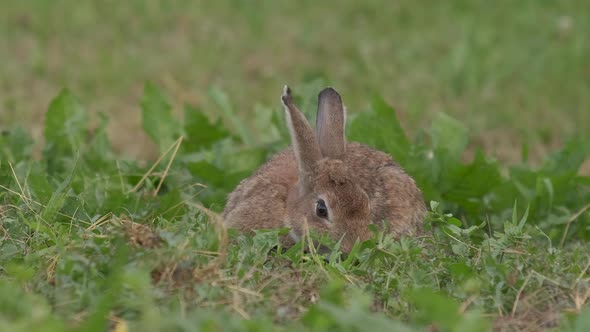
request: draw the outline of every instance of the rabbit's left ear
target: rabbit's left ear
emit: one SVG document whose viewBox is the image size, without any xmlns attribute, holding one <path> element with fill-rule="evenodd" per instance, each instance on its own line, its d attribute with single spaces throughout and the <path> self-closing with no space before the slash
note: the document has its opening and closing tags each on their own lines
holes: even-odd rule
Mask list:
<svg viewBox="0 0 590 332">
<path fill-rule="evenodd" d="M 340 96 L 337 91 L 329 86 L 320 92 L 318 98 L 318 107 L 316 123 L 316 134 L 321 152 L 324 157 L 335 159 L 343 159 L 346 151 L 345 129 L 346 115 L 346 111 L 344 107 Z"/>
<path fill-rule="evenodd" d="M 311 126 L 301 111 L 296 106 L 293 101 L 290 88 L 285 86 L 281 99 L 285 109 L 288 127 L 291 137 L 294 154 L 297 162 L 300 187 L 305 191 L 311 190 L 312 177 L 316 162 L 321 159 L 321 152 Z"/>
</svg>

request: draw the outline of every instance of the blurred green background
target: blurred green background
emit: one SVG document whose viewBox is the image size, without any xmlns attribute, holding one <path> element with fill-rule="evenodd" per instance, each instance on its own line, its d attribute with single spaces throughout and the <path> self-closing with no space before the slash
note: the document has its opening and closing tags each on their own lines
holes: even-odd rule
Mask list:
<svg viewBox="0 0 590 332">
<path fill-rule="evenodd" d="M 139 100 L 145 80 L 152 80 L 163 87 L 177 106 L 188 103 L 202 107 L 205 112 L 215 117 L 218 111 L 207 95 L 212 86 L 225 91 L 236 108 L 246 117 L 259 104 L 277 106 L 283 84 L 288 83 L 295 89 L 304 82 L 317 79 L 334 86 L 341 92 L 350 112 L 363 111 L 373 94 L 380 94 L 398 110 L 399 116 L 409 132 L 428 123 L 434 112 L 446 111 L 468 126 L 475 144 L 504 160 L 512 161 L 520 159 L 522 144 L 529 144 L 533 158 L 538 158 L 573 134 L 585 134 L 590 126 L 590 3 L 585 0 L 557 1 L 387 1 L 383 0 L 323 2 L 315 1 L 176 1 L 134 0 L 68 1 L 20 0 L 0 3 L 0 128 L 21 124 L 40 139 L 44 113 L 50 100 L 64 87 L 71 89 L 93 113 L 104 112 L 110 116 L 109 134 L 119 152 L 148 159 L 156 154 L 141 130 Z"/>
</svg>

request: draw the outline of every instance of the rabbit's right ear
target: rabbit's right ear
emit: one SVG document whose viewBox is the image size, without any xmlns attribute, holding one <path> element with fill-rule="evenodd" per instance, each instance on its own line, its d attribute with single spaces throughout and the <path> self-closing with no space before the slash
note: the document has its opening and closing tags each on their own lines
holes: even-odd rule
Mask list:
<svg viewBox="0 0 590 332">
<path fill-rule="evenodd" d="M 286 114 L 287 122 L 297 163 L 300 184 L 305 191 L 311 189 L 311 178 L 314 166 L 321 157 L 321 153 L 313 131 L 309 123 L 301 111 L 297 108 L 293 102 L 290 88 L 285 85 L 281 98 Z"/>
<path fill-rule="evenodd" d="M 346 115 L 346 111 L 342 102 L 341 97 L 335 89 L 329 87 L 324 89 L 319 93 L 318 100 L 318 107 L 316 123 L 316 128 L 318 143 L 321 150 L 322 156 L 335 159 L 343 159 L 346 151 L 345 129 Z"/>
</svg>

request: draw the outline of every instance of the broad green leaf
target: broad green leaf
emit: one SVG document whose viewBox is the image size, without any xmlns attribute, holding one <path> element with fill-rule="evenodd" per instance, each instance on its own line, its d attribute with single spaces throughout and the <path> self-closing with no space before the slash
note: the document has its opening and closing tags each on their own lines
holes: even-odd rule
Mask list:
<svg viewBox="0 0 590 332">
<path fill-rule="evenodd" d="M 542 170 L 550 174 L 555 174 L 555 175 L 567 173 L 577 173 L 582 164 L 590 155 L 590 141 L 586 138 L 573 138 L 568 140 L 565 146 L 560 150 L 550 155 L 546 160 L 543 166 Z"/>
<path fill-rule="evenodd" d="M 214 87 L 210 89 L 209 94 L 212 99 L 219 107 L 223 115 L 233 128 L 232 129 L 237 133 L 243 143 L 250 145 L 255 144 L 255 140 L 253 139 L 253 135 L 248 128 L 243 120 L 238 117 L 238 112 L 236 112 L 230 102 L 229 98 L 224 92 L 217 88 Z"/>
<path fill-rule="evenodd" d="M 465 263 L 466 262 L 458 262 L 456 263 L 452 263 L 448 265 L 448 267 L 450 271 L 453 278 L 459 280 L 465 280 L 472 277 L 474 273 L 473 268 Z"/>
<path fill-rule="evenodd" d="M 89 148 L 90 152 L 86 156 L 87 160 L 89 160 L 93 167 L 97 167 L 96 163 L 100 163 L 102 167 L 103 162 L 114 159 L 114 155 L 107 131 L 108 121 L 108 117 L 103 113 L 99 113 L 99 124 L 97 129 L 95 130 L 91 139 Z"/>
<path fill-rule="evenodd" d="M 447 173 L 441 174 L 442 183 L 438 186 L 444 200 L 456 203 L 472 215 L 476 214 L 487 209 L 484 199 L 487 195 L 491 194 L 496 187 L 503 183 L 503 179 L 500 172 L 498 164 L 494 161 L 487 160 L 485 156 L 480 152 L 478 152 L 473 162 L 468 165 L 463 165 L 459 164 L 453 167 Z"/>
<path fill-rule="evenodd" d="M 305 114 L 308 121 L 313 124 L 316 120 L 318 101 L 319 92 L 325 87 L 325 83 L 323 79 L 319 78 L 320 79 L 313 79 L 305 82 L 301 85 L 296 87 L 292 86 L 293 90 L 293 97 L 296 104 L 300 110 Z"/>
<path fill-rule="evenodd" d="M 454 217 L 449 217 L 448 216 L 447 221 L 450 225 L 453 225 L 458 227 L 462 225 L 462 222 L 458 219 Z"/>
<path fill-rule="evenodd" d="M 193 175 L 197 177 L 206 181 L 213 186 L 218 188 L 222 188 L 229 191 L 239 182 L 241 178 L 245 177 L 248 172 L 246 174 L 242 173 L 237 174 L 235 173 L 229 173 L 207 161 L 199 161 L 201 162 L 192 163 L 188 166 Z"/>
<path fill-rule="evenodd" d="M 29 188 L 33 195 L 33 199 L 45 205 L 50 199 L 53 194 L 55 188 L 48 182 L 47 175 L 43 173 L 41 167 L 33 167 L 30 173 L 27 178 L 27 183 L 29 184 Z"/>
<path fill-rule="evenodd" d="M 53 193 L 47 204 L 42 211 L 41 218 L 51 224 L 55 220 L 56 216 L 59 211 L 64 205 L 66 201 L 66 197 L 70 188 L 71 183 L 73 174 L 71 174 L 64 180 L 60 184 Z"/>
<path fill-rule="evenodd" d="M 433 145 L 437 152 L 446 154 L 448 159 L 453 160 L 460 160 L 461 157 L 468 143 L 468 133 L 466 127 L 458 121 L 443 112 L 438 112 L 432 122 L 430 133 Z"/>
<path fill-rule="evenodd" d="M 9 161 L 13 163 L 22 160 L 29 159 L 31 156 L 33 141 L 29 134 L 21 127 L 17 127 L 4 131 L 0 131 L 0 160 Z"/>
<path fill-rule="evenodd" d="M 226 173 L 243 172 L 250 173 L 264 163 L 269 156 L 269 151 L 262 148 L 241 148 L 227 151 L 226 153 L 222 154 L 224 152 L 217 151 L 216 165 L 221 168 L 232 171 Z"/>
<path fill-rule="evenodd" d="M 277 142 L 281 139 L 281 135 L 275 124 L 273 120 L 274 113 L 272 108 L 265 107 L 258 104 L 255 106 L 254 119 L 254 124 L 256 128 L 257 132 L 257 142 L 260 144 Z"/>
<path fill-rule="evenodd" d="M 439 212 L 438 209 L 438 208 L 440 204 L 441 203 L 432 200 L 431 199 L 430 204 L 431 211 L 435 212 Z"/>
<path fill-rule="evenodd" d="M 381 97 L 378 96 L 373 99 L 369 111 L 362 112 L 352 119 L 348 127 L 347 134 L 349 140 L 363 143 L 373 147 L 390 153 L 396 161 L 403 165 L 407 162 L 411 146 L 408 139 L 399 122 L 393 108 L 386 103 Z"/>
<path fill-rule="evenodd" d="M 195 107 L 187 105 L 185 108 L 184 123 L 184 128 L 186 139 L 183 144 L 183 149 L 188 152 L 197 152 L 201 150 L 210 148 L 212 144 L 231 135 L 222 124 L 221 120 L 212 123 L 204 113 L 199 109 Z"/>
<path fill-rule="evenodd" d="M 70 153 L 77 151 L 86 141 L 87 118 L 87 114 L 75 96 L 69 90 L 65 89 L 54 99 L 53 99 L 45 116 L 44 130 L 44 134 L 46 142 L 46 150 L 48 158 L 55 158 L 55 154 Z"/>
<path fill-rule="evenodd" d="M 144 89 L 144 94 L 141 100 L 142 118 L 142 125 L 144 130 L 148 135 L 159 147 L 161 152 L 167 150 L 173 143 L 182 134 L 178 123 L 172 114 L 172 108 L 162 91 L 160 91 L 156 85 L 151 82 L 146 82 Z"/>
</svg>

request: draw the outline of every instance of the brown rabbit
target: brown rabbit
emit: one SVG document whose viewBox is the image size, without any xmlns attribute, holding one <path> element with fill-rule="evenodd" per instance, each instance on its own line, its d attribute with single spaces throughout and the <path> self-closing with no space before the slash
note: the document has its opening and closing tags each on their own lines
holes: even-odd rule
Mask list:
<svg viewBox="0 0 590 332">
<path fill-rule="evenodd" d="M 283 240 L 285 246 L 292 245 L 304 235 L 307 227 L 329 235 L 336 240 L 342 239 L 341 249 L 348 252 L 357 240 L 364 241 L 372 236 L 368 226 L 371 222 L 382 228 L 387 223 L 387 229 L 395 236 L 419 234 L 426 210 L 421 192 L 411 177 L 385 153 L 354 142 L 347 143 L 345 137 L 346 112 L 339 94 L 332 88 L 328 87 L 321 91 L 318 98 L 318 107 L 315 133 L 307 120 L 294 104 L 289 87 L 285 86 L 281 99 L 284 106 L 293 147 L 274 156 L 251 176 L 243 180 L 229 196 L 224 213 L 225 225 L 243 231 L 289 227 L 291 231 Z"/>
</svg>

